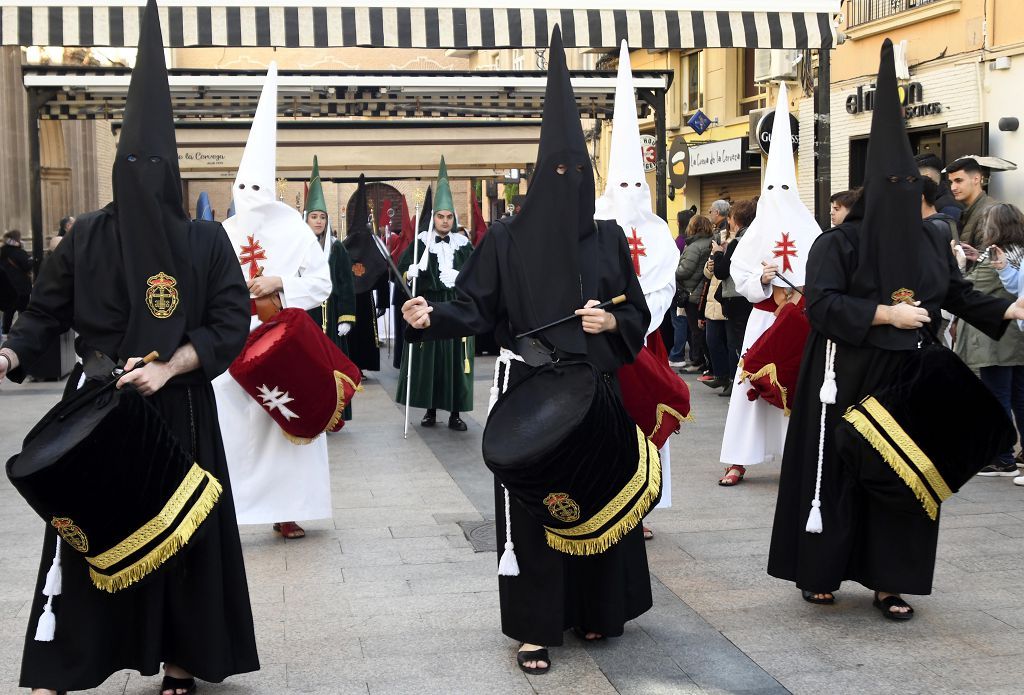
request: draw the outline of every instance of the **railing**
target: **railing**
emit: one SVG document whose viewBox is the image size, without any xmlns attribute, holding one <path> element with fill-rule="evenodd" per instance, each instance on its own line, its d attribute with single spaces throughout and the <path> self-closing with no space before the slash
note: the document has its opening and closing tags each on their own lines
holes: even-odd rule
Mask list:
<svg viewBox="0 0 1024 695">
<path fill-rule="evenodd" d="M 940 1 L 941 0 L 848 0 L 847 7 L 848 27 L 853 27 L 876 20 L 888 17 L 929 4 Z"/>
</svg>

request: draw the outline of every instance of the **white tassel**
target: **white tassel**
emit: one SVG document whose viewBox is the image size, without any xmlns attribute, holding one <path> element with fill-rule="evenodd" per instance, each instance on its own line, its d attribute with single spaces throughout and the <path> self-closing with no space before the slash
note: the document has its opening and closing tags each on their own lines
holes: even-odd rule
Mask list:
<svg viewBox="0 0 1024 695">
<path fill-rule="evenodd" d="M 824 381 L 820 393 L 821 407 L 815 492 L 805 529 L 809 533 L 823 533 L 823 524 L 820 509 L 821 504 L 820 493 L 823 470 L 824 442 L 826 430 L 826 417 L 828 405 L 835 404 L 836 400 L 837 387 L 834 369 L 836 345 L 829 339 L 826 344 L 825 359 Z"/>
<path fill-rule="evenodd" d="M 517 559 L 514 550 L 514 544 L 510 541 L 505 542 L 505 549 L 499 563 L 498 574 L 501 576 L 518 576 L 520 571 Z"/>
<path fill-rule="evenodd" d="M 510 498 L 508 490 L 503 485 L 506 540 L 504 547 L 504 551 L 499 562 L 498 571 L 499 576 L 518 576 L 520 571 L 512 540 L 511 529 Z"/>
<path fill-rule="evenodd" d="M 498 565 L 498 576 L 518 576 L 520 571 L 512 540 L 510 506 L 510 498 L 508 490 L 503 486 L 506 539 L 503 552 Z M 488 413 L 492 410 L 500 394 L 506 392 L 509 386 L 510 372 L 510 363 L 512 359 L 522 361 L 521 357 L 503 347 L 495 363 L 493 384 L 490 390 Z M 504 380 L 500 376 L 501 366 L 505 367 Z"/>
<path fill-rule="evenodd" d="M 52 596 L 44 606 L 44 610 L 38 621 L 34 638 L 37 641 L 49 642 L 54 640 L 56 624 L 55 616 L 52 610 Z"/>
<path fill-rule="evenodd" d="M 832 371 L 826 371 L 824 381 L 819 394 L 821 403 L 830 405 L 835 404 L 837 395 L 837 386 L 835 378 L 835 373 Z"/>
<path fill-rule="evenodd" d="M 821 514 L 820 511 L 820 500 L 816 499 L 812 502 L 812 507 L 806 524 L 805 531 L 809 533 L 820 533 L 823 531 Z"/>
<path fill-rule="evenodd" d="M 55 555 L 50 568 L 47 573 L 42 593 L 46 596 L 51 597 L 62 594 L 62 569 L 60 555 L 60 538 L 58 537 Z"/>
</svg>

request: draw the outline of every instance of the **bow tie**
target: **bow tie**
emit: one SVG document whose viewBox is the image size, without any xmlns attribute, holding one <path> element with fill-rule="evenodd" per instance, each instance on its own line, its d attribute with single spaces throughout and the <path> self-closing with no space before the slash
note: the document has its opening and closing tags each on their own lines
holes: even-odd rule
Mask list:
<svg viewBox="0 0 1024 695">
<path fill-rule="evenodd" d="M 440 243 L 450 243 L 450 239 L 447 235 L 443 237 L 441 236 L 435 236 L 435 242 Z"/>
</svg>

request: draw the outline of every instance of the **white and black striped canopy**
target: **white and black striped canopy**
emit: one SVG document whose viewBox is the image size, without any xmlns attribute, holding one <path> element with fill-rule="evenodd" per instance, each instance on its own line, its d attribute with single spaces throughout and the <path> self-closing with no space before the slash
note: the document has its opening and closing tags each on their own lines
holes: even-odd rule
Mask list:
<svg viewBox="0 0 1024 695">
<path fill-rule="evenodd" d="M 632 48 L 660 49 L 737 47 L 830 49 L 835 40 L 834 17 L 839 8 L 839 0 L 617 0 L 522 1 L 513 4 L 507 0 L 442 0 L 443 8 L 432 0 L 345 0 L 315 4 L 299 1 L 222 0 L 215 4 L 207 0 L 171 0 L 160 7 L 165 43 L 170 47 L 361 47 L 473 49 L 547 46 L 553 25 L 560 24 L 566 47 L 612 49 L 624 38 Z M 106 46 L 136 46 L 142 0 L 123 2 L 72 0 L 66 2 L 13 0 L 0 7 L 0 38 L 3 45 Z"/>
<path fill-rule="evenodd" d="M 278 76 L 278 113 L 284 118 L 383 117 L 426 118 L 541 118 L 546 77 L 544 71 L 502 72 L 451 72 L 309 71 L 281 70 Z M 44 120 L 121 119 L 132 72 L 125 68 L 87 68 L 71 66 L 24 66 L 25 88 L 47 94 L 47 100 L 39 107 L 39 117 Z M 265 71 L 171 70 L 169 76 L 173 111 L 179 121 L 215 118 L 228 119 L 253 118 L 265 78 Z M 572 82 L 578 107 L 583 116 L 599 119 L 611 118 L 617 81 L 614 73 L 573 73 Z M 670 71 L 635 71 L 633 84 L 639 89 L 665 93 L 673 79 Z M 637 115 L 645 117 L 649 108 L 640 100 Z"/>
</svg>

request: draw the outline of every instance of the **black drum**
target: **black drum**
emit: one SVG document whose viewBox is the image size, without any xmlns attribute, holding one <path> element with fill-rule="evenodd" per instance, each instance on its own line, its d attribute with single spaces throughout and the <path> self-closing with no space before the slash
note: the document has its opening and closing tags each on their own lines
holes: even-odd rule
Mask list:
<svg viewBox="0 0 1024 695">
<path fill-rule="evenodd" d="M 890 508 L 913 514 L 925 514 L 933 521 L 937 519 L 939 506 L 1000 453 L 1009 449 L 1017 438 L 1013 425 L 1002 406 L 959 357 L 944 347 L 934 344 L 907 352 L 892 382 L 848 410 L 836 431 L 836 447 L 843 464 L 849 468 L 868 492 Z M 841 348 L 837 353 L 837 361 L 842 359 Z"/>
<path fill-rule="evenodd" d="M 117 390 L 88 383 L 80 392 L 51 409 L 26 437 L 22 451 L 7 462 L 7 476 L 35 512 L 55 528 L 67 545 L 85 556 L 94 586 L 112 592 L 126 588 L 155 571 L 184 547 L 218 502 L 222 491 L 219 481 L 189 457 L 158 411 L 132 388 Z"/>
<path fill-rule="evenodd" d="M 661 466 L 658 452 L 627 414 L 609 378 L 586 362 L 565 362 L 538 366 L 501 396 L 490 413 L 483 436 L 483 457 L 490 471 L 545 529 L 548 546 L 575 556 L 601 553 L 638 525 L 646 513 L 659 502 L 661 487 Z"/>
</svg>

